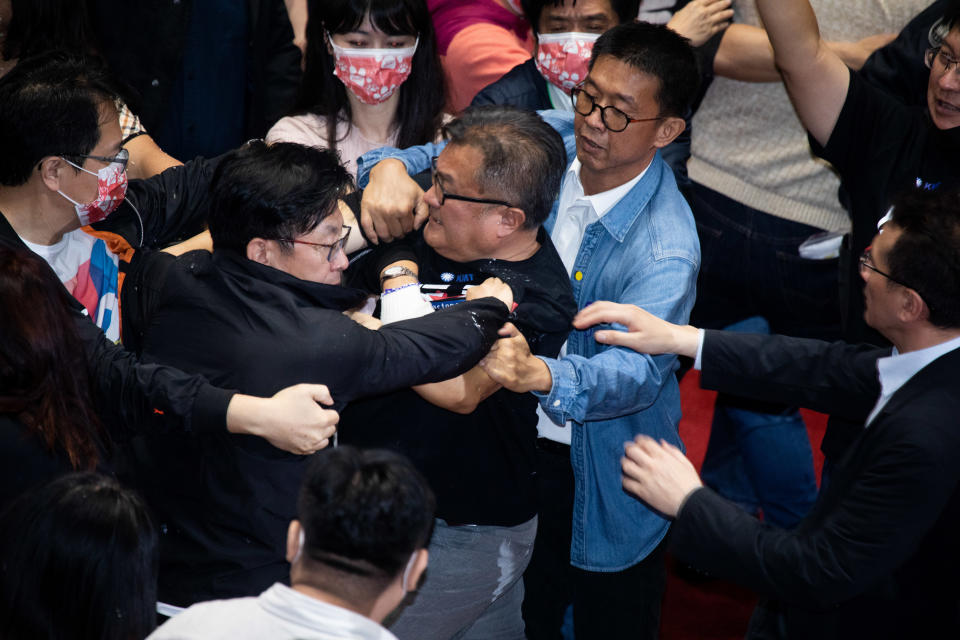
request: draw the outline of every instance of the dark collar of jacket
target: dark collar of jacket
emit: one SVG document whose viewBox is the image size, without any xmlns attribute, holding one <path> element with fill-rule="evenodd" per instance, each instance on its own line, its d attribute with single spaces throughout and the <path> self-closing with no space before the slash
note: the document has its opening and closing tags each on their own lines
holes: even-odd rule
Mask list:
<svg viewBox="0 0 960 640">
<path fill-rule="evenodd" d="M 277 288 L 282 290 L 303 304 L 342 311 L 357 307 L 363 303 L 367 296 L 365 292 L 355 288 L 311 282 L 297 278 L 281 270 L 255 262 L 232 250 L 218 249 L 211 254 L 205 251 L 195 251 L 184 255 L 181 259 L 192 273 L 201 276 L 218 269 L 224 276 L 224 280 L 247 300 L 267 304 L 276 304 Z M 264 287 L 262 283 L 270 283 L 271 287 Z"/>
</svg>

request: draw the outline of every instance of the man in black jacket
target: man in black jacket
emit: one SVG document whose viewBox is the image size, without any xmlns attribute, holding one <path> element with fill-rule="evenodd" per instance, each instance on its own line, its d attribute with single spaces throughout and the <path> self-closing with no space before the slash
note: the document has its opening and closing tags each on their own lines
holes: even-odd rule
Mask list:
<svg viewBox="0 0 960 640">
<path fill-rule="evenodd" d="M 245 396 L 211 386 L 201 376 L 189 376 L 168 367 L 140 366 L 132 355 L 113 343 L 120 339 L 120 304 L 124 277 L 141 280 L 144 250 L 161 247 L 199 227 L 205 217 L 209 176 L 213 165 L 205 162 L 190 163 L 148 180 L 131 182 L 123 199 L 125 155 L 122 150 L 112 87 L 101 72 L 57 53 L 21 62 L 0 81 L 0 235 L 0 245 L 33 251 L 45 259 L 76 300 L 77 325 L 86 348 L 102 406 L 115 404 L 120 415 L 115 424 L 124 429 L 229 431 L 263 435 L 276 445 L 293 452 L 308 453 L 325 446 L 337 414 L 319 409 L 314 401 L 329 397 L 327 391 L 308 387 L 288 390 L 273 401 Z M 134 297 L 125 307 L 137 308 Z"/>
<path fill-rule="evenodd" d="M 234 386 L 247 393 L 266 394 L 300 380 L 327 384 L 339 410 L 356 397 L 450 378 L 473 366 L 492 344 L 513 300 L 508 286 L 493 280 L 470 292 L 477 299 L 430 317 L 370 330 L 344 314 L 366 302 L 366 293 L 338 285 L 347 261 L 343 249 L 351 233 L 335 204 L 351 181 L 333 153 L 284 142 L 268 147 L 258 140 L 224 157 L 212 181 L 209 223 L 214 251 L 194 251 L 178 258 L 162 253 L 153 254 L 153 286 L 143 293 L 143 317 L 135 322 L 144 329 L 143 357 L 207 376 L 213 383 Z M 167 438 L 138 443 L 135 468 L 140 483 L 161 524 L 160 599 L 179 606 L 213 598 L 254 595 L 289 574 L 283 555 L 286 526 L 295 515 L 295 497 L 307 458 L 283 454 L 254 439 L 217 434 Z"/>
<path fill-rule="evenodd" d="M 763 525 L 702 485 L 693 467 L 676 448 L 641 437 L 628 445 L 623 464 L 625 488 L 674 520 L 672 544 L 675 554 L 702 570 L 742 582 L 766 596 L 754 616 L 748 637 L 833 638 L 957 637 L 960 633 L 957 536 L 960 532 L 960 432 L 957 428 L 960 397 L 955 390 L 960 358 L 960 200 L 956 193 L 905 196 L 895 203 L 891 220 L 885 223 L 859 261 L 868 323 L 894 344 L 894 350 L 789 338 L 700 331 L 663 322 L 635 307 L 598 303 L 583 311 L 574 324 L 580 328 L 611 321 L 626 325 L 630 332 L 597 331 L 596 340 L 654 353 L 674 352 L 698 358 L 704 387 L 765 399 L 787 400 L 865 424 L 808 516 L 791 532 Z"/>
</svg>

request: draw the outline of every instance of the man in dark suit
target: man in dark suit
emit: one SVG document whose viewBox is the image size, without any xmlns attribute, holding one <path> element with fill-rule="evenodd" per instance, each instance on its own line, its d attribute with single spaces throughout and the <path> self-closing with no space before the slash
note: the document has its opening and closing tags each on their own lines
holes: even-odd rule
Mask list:
<svg viewBox="0 0 960 640">
<path fill-rule="evenodd" d="M 601 301 L 581 312 L 574 324 L 580 328 L 616 321 L 629 331 L 596 331 L 597 342 L 625 345 L 646 353 L 674 352 L 696 358 L 705 387 L 759 398 L 789 402 L 864 422 L 864 427 L 810 513 L 794 531 L 782 531 L 759 522 L 702 485 L 692 465 L 677 448 L 641 436 L 625 447 L 623 487 L 674 520 L 672 544 L 675 554 L 705 572 L 738 580 L 766 596 L 755 613 L 747 637 L 836 638 L 960 637 L 960 549 L 956 543 L 960 528 L 960 397 L 957 380 L 960 362 L 960 202 L 959 194 L 918 191 L 900 199 L 861 258 L 860 274 L 864 281 L 865 321 L 894 343 L 894 350 L 780 337 L 732 334 L 671 325 L 635 307 Z"/>
</svg>

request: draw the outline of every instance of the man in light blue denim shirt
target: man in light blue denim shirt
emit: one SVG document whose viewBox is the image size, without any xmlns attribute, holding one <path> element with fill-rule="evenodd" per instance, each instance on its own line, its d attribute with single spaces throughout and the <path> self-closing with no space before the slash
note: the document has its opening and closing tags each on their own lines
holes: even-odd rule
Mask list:
<svg viewBox="0 0 960 640">
<path fill-rule="evenodd" d="M 540 464 L 539 479 L 548 492 L 542 501 L 537 546 L 525 580 L 529 594 L 524 610 L 528 637 L 556 637 L 568 602 L 573 601 L 576 638 L 656 637 L 665 578 L 662 544 L 669 522 L 622 491 L 619 462 L 625 442 L 641 433 L 679 445 L 680 398 L 674 356 L 648 356 L 594 342 L 593 331 L 572 332 L 560 359 L 533 357 L 522 337 L 508 330 L 482 365 L 490 376 L 514 392 L 533 391 L 541 400 L 542 462 L 568 451 L 576 484 L 573 491 L 562 478 L 568 466 Z M 571 276 L 571 283 L 580 308 L 600 298 L 638 305 L 668 321 L 685 324 L 693 306 L 700 248 L 692 215 L 659 151 L 683 131 L 683 118 L 698 83 L 697 63 L 687 42 L 665 27 L 633 22 L 613 28 L 596 41 L 589 76 L 578 90 L 575 116 L 549 110 L 540 114 L 561 133 L 569 152 L 577 151 L 561 187 L 561 195 L 546 225 Z M 409 173 L 424 171 L 438 148 L 429 145 L 404 151 L 380 150 L 360 158 L 360 186 L 368 181 L 370 168 L 386 156 L 400 159 Z M 394 172 L 398 163 L 384 163 L 374 181 Z M 395 207 L 409 216 L 412 208 L 406 200 Z M 388 193 L 382 183 L 370 191 Z M 394 195 L 404 187 L 390 187 Z"/>
</svg>

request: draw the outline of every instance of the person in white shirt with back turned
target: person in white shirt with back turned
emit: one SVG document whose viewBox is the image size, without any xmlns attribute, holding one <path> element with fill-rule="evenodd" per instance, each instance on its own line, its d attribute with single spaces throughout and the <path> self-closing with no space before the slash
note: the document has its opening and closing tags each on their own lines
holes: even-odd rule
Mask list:
<svg viewBox="0 0 960 640">
<path fill-rule="evenodd" d="M 150 636 L 150 640 L 229 638 L 233 640 L 252 638 L 327 640 L 347 638 L 365 640 L 395 640 L 395 636 L 380 625 L 419 581 L 428 563 L 427 545 L 432 531 L 435 499 L 424 479 L 403 455 L 384 450 L 363 450 L 344 445 L 316 455 L 304 479 L 298 502 L 299 519 L 291 521 L 287 538 L 287 559 L 291 562 L 290 587 L 277 582 L 259 596 L 198 603 L 167 622 Z"/>
</svg>

